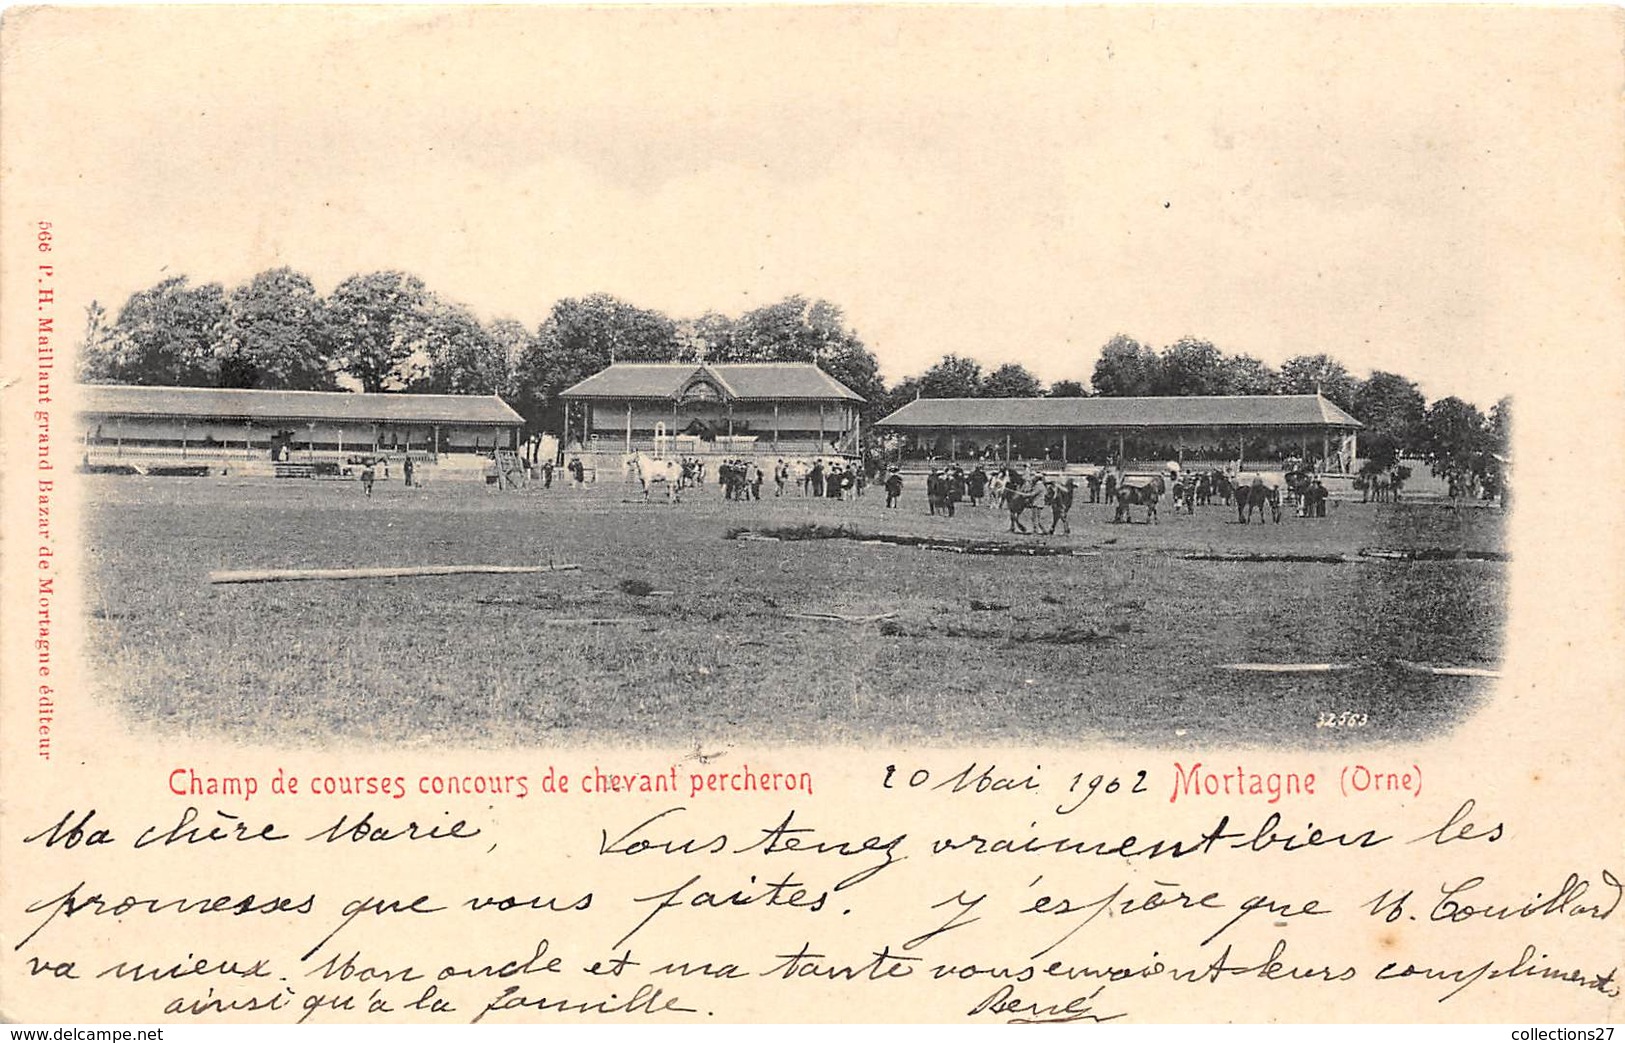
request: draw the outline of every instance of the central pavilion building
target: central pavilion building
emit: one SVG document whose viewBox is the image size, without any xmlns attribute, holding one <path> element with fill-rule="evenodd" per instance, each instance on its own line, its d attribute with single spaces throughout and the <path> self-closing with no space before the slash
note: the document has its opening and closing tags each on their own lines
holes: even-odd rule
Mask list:
<svg viewBox="0 0 1625 1043">
<path fill-rule="evenodd" d="M 679 455 L 830 454 L 854 454 L 859 450 L 861 397 L 812 363 L 622 363 L 616 363 L 560 393 L 566 405 L 566 445 L 589 452 L 671 452 Z"/>
<path fill-rule="evenodd" d="M 1200 459 L 1234 461 L 1240 468 L 1250 459 L 1296 453 L 1304 460 L 1318 459 L 1324 472 L 1349 473 L 1357 454 L 1357 433 L 1362 423 L 1319 393 L 1307 395 L 1039 398 L 918 399 L 875 423 L 877 429 L 903 435 L 907 448 L 919 454 L 943 457 L 1002 457 L 1084 462 L 1185 459 L 1187 452 Z"/>
</svg>

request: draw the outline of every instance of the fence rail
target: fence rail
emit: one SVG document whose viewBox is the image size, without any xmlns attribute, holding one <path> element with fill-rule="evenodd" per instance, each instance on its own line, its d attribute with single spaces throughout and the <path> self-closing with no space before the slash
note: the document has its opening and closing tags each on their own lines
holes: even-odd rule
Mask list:
<svg viewBox="0 0 1625 1043">
<path fill-rule="evenodd" d="M 705 458 L 738 456 L 755 458 L 828 455 L 841 455 L 832 447 L 821 447 L 816 439 L 782 439 L 775 445 L 771 439 L 737 439 L 731 444 L 720 438 L 715 442 L 692 442 L 633 437 L 629 444 L 624 438 L 598 437 L 585 446 L 569 446 L 563 451 L 566 459 L 577 453 L 618 458 L 628 452 L 675 457 L 694 457 Z"/>
<path fill-rule="evenodd" d="M 103 442 L 85 445 L 81 452 L 95 460 L 134 458 L 146 458 L 210 461 L 240 461 L 246 459 L 270 460 L 271 446 L 255 445 L 251 448 L 237 446 L 122 444 Z M 397 460 L 406 455 L 405 450 L 373 447 L 361 445 L 342 449 L 319 449 L 293 448 L 286 463 L 307 463 L 319 461 L 345 462 L 352 458 L 384 456 Z M 442 451 L 440 459 L 457 458 L 490 459 L 490 451 Z M 413 449 L 410 454 L 415 462 L 431 461 L 436 458 L 425 449 Z"/>
</svg>

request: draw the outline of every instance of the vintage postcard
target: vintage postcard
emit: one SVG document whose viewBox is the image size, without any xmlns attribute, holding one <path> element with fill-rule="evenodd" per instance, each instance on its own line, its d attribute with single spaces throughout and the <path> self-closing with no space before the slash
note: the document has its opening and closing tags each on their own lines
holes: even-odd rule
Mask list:
<svg viewBox="0 0 1625 1043">
<path fill-rule="evenodd" d="M 1621 18 L 1607 9 L 884 7 L 247 7 L 11 8 L 0 31 L 0 273 L 3 277 L 3 701 L 0 705 L 0 1017 L 27 1024 L 1480 1022 L 1603 1027 L 1620 1013 L 1625 540 L 1613 491 L 1625 417 Z"/>
</svg>

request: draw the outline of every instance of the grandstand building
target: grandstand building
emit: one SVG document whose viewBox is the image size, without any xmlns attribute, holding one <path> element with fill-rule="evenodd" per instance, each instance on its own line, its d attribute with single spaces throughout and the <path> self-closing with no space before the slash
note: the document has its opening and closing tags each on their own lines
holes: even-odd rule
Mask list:
<svg viewBox="0 0 1625 1043">
<path fill-rule="evenodd" d="M 156 457 L 203 461 L 282 460 L 308 462 L 346 458 L 359 454 L 412 454 L 434 464 L 456 457 L 482 458 L 518 446 L 523 419 L 499 397 L 386 393 L 364 393 L 81 384 L 77 389 L 78 416 L 86 464 Z"/>
<path fill-rule="evenodd" d="M 570 448 L 590 452 L 669 452 L 681 455 L 721 455 L 857 453 L 863 398 L 812 363 L 616 363 L 561 393 L 566 406 L 565 442 Z"/>
<path fill-rule="evenodd" d="M 905 455 L 1042 459 L 1064 462 L 1098 463 L 1129 460 L 1196 459 L 1231 462 L 1239 466 L 1292 454 L 1331 473 L 1349 473 L 1357 456 L 1357 435 L 1362 423 L 1319 393 L 1307 395 L 1039 398 L 918 399 L 875 423 L 878 431 L 900 436 Z"/>
</svg>

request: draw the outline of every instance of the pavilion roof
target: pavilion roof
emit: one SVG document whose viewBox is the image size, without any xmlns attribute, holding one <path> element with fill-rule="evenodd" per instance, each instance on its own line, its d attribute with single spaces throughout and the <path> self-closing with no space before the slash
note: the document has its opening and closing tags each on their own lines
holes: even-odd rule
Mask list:
<svg viewBox="0 0 1625 1043">
<path fill-rule="evenodd" d="M 1183 429 L 1270 428 L 1355 430 L 1365 425 L 1320 394 L 1295 395 L 1043 398 L 924 398 L 913 401 L 877 422 L 877 426 L 908 429 L 976 428 L 981 429 Z"/>
<path fill-rule="evenodd" d="M 520 425 L 524 419 L 498 396 L 305 391 L 85 384 L 78 386 L 79 413 L 136 417 L 176 417 L 194 419 L 271 420 Z"/>
<path fill-rule="evenodd" d="M 744 401 L 760 400 L 863 401 L 862 397 L 812 363 L 790 362 L 734 363 L 675 363 L 618 362 L 562 392 L 561 397 L 568 399 L 675 399 L 696 378 L 710 377 L 729 398 Z"/>
</svg>

